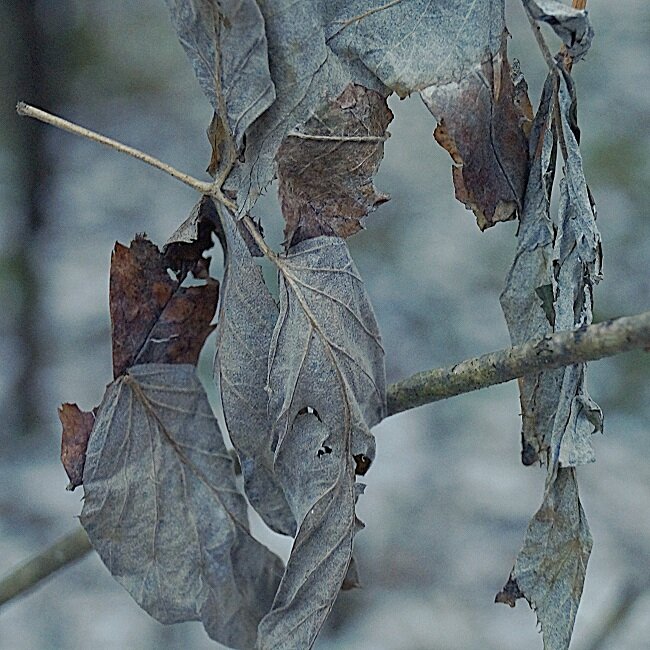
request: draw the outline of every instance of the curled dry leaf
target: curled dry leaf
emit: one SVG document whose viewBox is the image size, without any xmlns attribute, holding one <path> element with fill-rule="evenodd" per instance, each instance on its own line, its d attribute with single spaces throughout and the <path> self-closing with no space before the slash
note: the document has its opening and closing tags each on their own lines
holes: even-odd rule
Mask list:
<svg viewBox="0 0 650 650">
<path fill-rule="evenodd" d="M 275 101 L 275 89 L 270 74 L 264 20 L 257 2 L 249 0 L 166 0 L 179 39 L 191 62 L 202 89 L 217 113 L 221 113 L 223 106 L 227 109 L 229 131 L 233 134 L 236 147 L 240 148 L 246 130 Z M 213 149 L 213 161 L 215 168 L 218 164 L 218 153 L 226 134 L 224 126 L 217 116 L 210 129 L 210 138 Z M 215 70 L 221 73 L 217 78 Z"/>
<path fill-rule="evenodd" d="M 584 176 L 579 148 L 574 88 L 570 76 L 559 69 L 549 74 L 531 135 L 532 166 L 522 216 L 517 253 L 502 296 L 502 305 L 514 344 L 557 330 L 573 329 L 589 324 L 592 318 L 592 288 L 601 276 L 601 251 L 600 236 L 595 224 L 595 212 Z M 545 650 L 568 650 L 592 543 L 587 523 L 579 501 L 575 467 L 595 460 L 590 436 L 602 428 L 602 412 L 589 396 L 584 386 L 585 364 L 575 365 L 520 380 L 523 422 L 523 461 L 529 463 L 539 459 L 547 462 L 547 479 L 543 505 L 529 525 L 524 544 L 507 585 L 498 597 L 498 602 L 514 603 L 515 596 L 524 596 L 535 609 L 542 629 Z M 549 211 L 549 199 L 555 171 L 555 156 L 558 149 L 564 160 L 564 176 L 559 185 L 560 199 L 557 220 L 552 220 Z"/>
<path fill-rule="evenodd" d="M 496 602 L 502 602 L 514 606 L 516 599 L 525 597 L 536 612 L 543 634 L 545 650 L 568 650 L 585 579 L 587 565 L 593 542 L 579 498 L 574 468 L 560 468 L 556 478 L 549 487 L 541 507 L 530 522 L 522 550 L 518 556 L 512 573 L 502 592 L 497 595 Z"/>
<path fill-rule="evenodd" d="M 376 191 L 373 185 L 373 178 L 383 157 L 384 141 L 387 136 L 387 127 L 393 116 L 382 94 L 356 85 L 349 85 L 337 99 L 319 111 L 304 124 L 285 138 L 277 154 L 280 201 L 285 222 L 285 242 L 290 247 L 304 240 L 321 235 L 350 236 L 362 228 L 361 219 L 390 197 Z"/>
<path fill-rule="evenodd" d="M 62 427 L 61 460 L 70 481 L 67 489 L 73 490 L 83 483 L 83 472 L 86 456 L 86 451 L 89 437 L 94 424 L 95 418 L 94 413 L 81 411 L 76 404 L 65 403 L 59 408 L 58 413 Z"/>
<path fill-rule="evenodd" d="M 524 5 L 533 19 L 548 24 L 563 41 L 571 58 L 576 61 L 583 57 L 589 49 L 594 33 L 588 18 L 587 11 L 574 8 L 556 0 L 524 0 Z"/>
<path fill-rule="evenodd" d="M 251 504 L 268 526 L 279 533 L 293 535 L 296 529 L 295 520 L 286 501 L 282 487 L 275 476 L 272 443 L 272 421 L 268 413 L 268 396 L 265 389 L 267 378 L 268 352 L 274 327 L 278 317 L 278 309 L 263 279 L 260 267 L 252 258 L 238 226 L 231 215 L 221 208 L 221 213 L 226 241 L 226 267 L 222 286 L 217 335 L 217 352 L 214 372 L 218 376 L 226 424 L 230 438 L 239 456 L 246 493 Z"/>
<path fill-rule="evenodd" d="M 133 367 L 110 385 L 99 409 L 89 444 L 84 472 L 85 497 L 81 521 L 93 545 L 111 573 L 149 614 L 164 623 L 201 619 L 210 637 L 234 648 L 251 649 L 255 644 L 258 623 L 271 605 L 283 569 L 279 559 L 249 535 L 245 498 L 237 490 L 231 459 L 193 365 L 146 364 Z"/>
<path fill-rule="evenodd" d="M 227 107 L 228 122 L 237 150 L 241 152 L 244 133 L 246 137 L 244 157 L 231 173 L 227 187 L 236 193 L 241 214 L 246 214 L 275 175 L 277 152 L 287 133 L 308 120 L 326 104 L 340 95 L 349 84 L 357 84 L 386 95 L 386 89 L 394 90 L 402 97 L 430 86 L 460 81 L 489 53 L 496 54 L 504 24 L 504 1 L 452 0 L 393 2 L 358 0 L 277 0 L 265 3 L 200 0 L 191 3 L 167 0 L 177 32 L 202 86 L 217 111 L 221 102 Z M 221 136 L 218 129 L 211 129 L 218 148 Z M 221 76 L 214 75 L 220 58 Z"/>
<path fill-rule="evenodd" d="M 374 440 L 369 428 L 381 420 L 385 412 L 385 384 L 382 347 L 372 308 L 344 240 L 333 237 L 318 237 L 300 243 L 291 249 L 288 256 L 277 260 L 281 278 L 279 318 L 273 336 L 269 358 L 269 411 L 274 420 L 275 469 L 299 528 L 285 572 L 271 611 L 260 623 L 259 648 L 311 647 L 344 581 L 351 561 L 353 538 L 361 525 L 355 515 L 355 503 L 361 488 L 355 481 L 355 455 L 362 454 L 371 461 L 374 457 Z"/>
<path fill-rule="evenodd" d="M 218 282 L 208 279 L 203 286 L 184 287 L 167 272 L 168 264 L 156 246 L 143 236 L 137 236 L 128 248 L 117 243 L 112 255 L 110 277 L 110 308 L 112 328 L 114 378 L 120 376 L 131 366 L 143 363 L 184 363 L 195 364 L 205 340 L 215 327 L 210 324 L 214 315 L 218 298 Z"/>
<path fill-rule="evenodd" d="M 448 151 L 453 161 L 452 174 L 457 199 L 474 212 L 479 227 L 483 230 L 499 222 L 515 218 L 522 206 L 528 170 L 527 140 L 525 131 L 529 124 L 526 108 L 526 97 L 521 82 L 516 91 L 507 55 L 507 37 L 504 31 L 500 52 L 478 64 L 473 72 L 457 83 L 430 87 L 420 91 L 423 100 L 438 122 L 434 135 L 436 141 Z"/>
</svg>

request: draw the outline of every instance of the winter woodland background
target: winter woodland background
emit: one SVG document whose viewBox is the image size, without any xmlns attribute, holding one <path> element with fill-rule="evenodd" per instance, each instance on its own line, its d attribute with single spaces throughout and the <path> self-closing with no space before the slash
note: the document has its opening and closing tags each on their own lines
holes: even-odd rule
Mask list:
<svg viewBox="0 0 650 650">
<path fill-rule="evenodd" d="M 205 131 L 212 114 L 172 28 L 163 2 L 35 1 L 6 0 L 0 4 L 0 87 L 0 422 L 0 574 L 76 526 L 81 494 L 65 492 L 66 477 L 58 459 L 60 435 L 56 406 L 74 400 L 87 410 L 98 402 L 111 373 L 107 299 L 110 252 L 116 239 L 126 243 L 139 231 L 161 244 L 192 209 L 194 192 L 160 173 L 95 145 L 15 116 L 14 105 L 20 98 L 129 143 L 201 178 L 210 156 Z M 521 600 L 515 611 L 492 602 L 510 572 L 529 519 L 541 501 L 544 472 L 519 463 L 519 409 L 515 382 L 401 414 L 376 427 L 378 453 L 358 509 L 367 526 L 355 542 L 365 588 L 342 594 L 316 647 L 368 650 L 450 650 L 542 648 L 533 614 Z M 430 137 L 435 123 L 419 99 L 390 100 L 395 117 L 376 187 L 393 195 L 350 243 L 374 304 L 386 346 L 388 381 L 509 345 L 498 297 L 514 251 L 516 223 L 499 225 L 481 235 L 471 214 L 453 199 L 449 156 Z M 650 83 L 650 5 L 642 0 L 590 1 L 588 7 L 597 35 L 586 61 L 575 66 L 587 179 L 596 198 L 605 254 L 605 280 L 596 290 L 596 320 L 650 309 Z M 581 495 L 595 541 L 572 648 L 590 650 L 607 616 L 628 598 L 633 604 L 627 617 L 601 647 L 634 650 L 646 649 L 650 628 L 650 358 L 632 353 L 590 365 L 589 390 L 605 412 L 605 435 L 596 441 L 597 463 L 579 472 Z M 92 555 L 0 612 L 0 647 L 16 649 L 213 648 L 199 623 L 165 627 L 148 618 Z M 510 55 L 520 59 L 535 102 L 545 70 L 518 1 L 509 0 Z M 281 239 L 281 224 L 273 188 L 255 209 L 276 247 Z M 203 377 L 211 376 L 211 346 L 202 361 Z M 277 550 L 287 546 L 277 538 L 269 540 Z"/>
</svg>

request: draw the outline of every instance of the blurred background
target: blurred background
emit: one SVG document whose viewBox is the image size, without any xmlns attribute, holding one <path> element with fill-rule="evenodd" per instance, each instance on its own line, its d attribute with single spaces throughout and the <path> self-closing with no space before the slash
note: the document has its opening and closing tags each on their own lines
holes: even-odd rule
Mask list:
<svg viewBox="0 0 650 650">
<path fill-rule="evenodd" d="M 55 409 L 66 400 L 89 409 L 98 403 L 111 376 L 108 302 L 108 271 L 112 245 L 143 231 L 161 245 L 188 214 L 196 198 L 190 189 L 144 165 L 93 144 L 15 115 L 15 101 L 25 100 L 146 151 L 200 178 L 210 158 L 205 131 L 212 114 L 174 33 L 162 0 L 133 2 L 4 0 L 0 5 L 0 170 L 0 575 L 78 526 L 81 492 L 65 492 L 67 479 L 59 461 L 60 427 Z M 505 582 L 531 517 L 541 502 L 544 470 L 519 463 L 519 407 L 515 382 L 391 417 L 376 428 L 378 454 L 358 509 L 366 525 L 355 545 L 365 587 L 342 594 L 316 646 L 321 650 L 356 648 L 364 650 L 510 650 L 542 647 L 533 613 L 522 600 L 514 610 L 492 602 Z M 393 195 L 349 243 L 373 300 L 385 343 L 389 381 L 509 345 L 498 298 L 515 249 L 515 222 L 480 233 L 471 214 L 453 199 L 449 156 L 430 137 L 435 123 L 418 98 L 390 101 L 395 117 L 376 187 Z M 642 0 L 591 0 L 588 6 L 597 35 L 586 61 L 575 66 L 586 174 L 597 203 L 605 254 L 605 280 L 596 288 L 596 320 L 650 309 L 650 164 L 650 5 Z M 576 650 L 647 648 L 650 631 L 650 366 L 647 354 L 630 353 L 590 365 L 589 390 L 605 412 L 605 435 L 596 439 L 597 463 L 579 471 L 581 495 L 595 541 L 572 645 Z M 112 578 L 93 553 L 0 611 L 0 647 L 13 649 L 214 648 L 199 623 L 166 627 L 147 617 Z M 511 55 L 520 59 L 535 103 L 546 71 L 517 0 L 508 1 Z M 255 207 L 275 245 L 281 241 L 281 221 L 273 188 Z M 200 362 L 204 378 L 210 382 L 213 340 Z M 274 548 L 286 552 L 286 542 L 264 536 Z"/>
</svg>

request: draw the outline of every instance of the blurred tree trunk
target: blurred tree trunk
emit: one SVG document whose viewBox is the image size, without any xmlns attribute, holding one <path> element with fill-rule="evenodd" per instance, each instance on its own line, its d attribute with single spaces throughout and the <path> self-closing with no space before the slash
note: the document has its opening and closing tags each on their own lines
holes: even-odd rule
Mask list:
<svg viewBox="0 0 650 650">
<path fill-rule="evenodd" d="M 14 115 L 9 118 L 9 123 L 15 126 L 10 143 L 15 163 L 14 177 L 18 195 L 15 202 L 19 210 L 9 216 L 14 222 L 10 227 L 11 239 L 5 251 L 10 261 L 14 311 L 10 316 L 12 335 L 17 353 L 12 374 L 13 381 L 7 396 L 6 410 L 8 418 L 3 427 L 4 442 L 15 435 L 32 435 L 40 431 L 42 420 L 42 400 L 40 395 L 38 371 L 43 362 L 44 348 L 43 344 L 41 280 L 44 268 L 39 253 L 39 239 L 45 223 L 46 216 L 42 199 L 49 181 L 50 174 L 45 129 L 32 121 L 18 118 Z M 6 96 L 10 107 L 18 100 L 25 100 L 54 109 L 60 101 L 63 90 L 60 84 L 54 82 L 50 73 L 57 64 L 57 48 L 48 30 L 43 29 L 42 2 L 10 0 L 2 6 L 3 21 L 11 36 L 7 43 L 6 73 L 9 82 Z M 58 2 L 57 11 L 65 11 L 67 2 Z"/>
</svg>

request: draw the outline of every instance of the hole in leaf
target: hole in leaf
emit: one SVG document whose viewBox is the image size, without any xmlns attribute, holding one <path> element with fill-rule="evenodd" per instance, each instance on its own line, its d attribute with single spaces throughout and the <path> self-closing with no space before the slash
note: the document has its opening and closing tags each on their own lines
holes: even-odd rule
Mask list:
<svg viewBox="0 0 650 650">
<path fill-rule="evenodd" d="M 356 465 L 354 474 L 364 476 L 369 469 L 372 462 L 370 458 L 369 458 L 363 454 L 356 454 L 354 458 Z"/>
<path fill-rule="evenodd" d="M 325 444 L 318 450 L 317 455 L 319 458 L 325 454 L 329 454 L 332 452 L 332 448 Z"/>
</svg>

